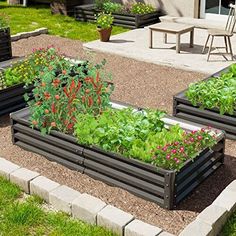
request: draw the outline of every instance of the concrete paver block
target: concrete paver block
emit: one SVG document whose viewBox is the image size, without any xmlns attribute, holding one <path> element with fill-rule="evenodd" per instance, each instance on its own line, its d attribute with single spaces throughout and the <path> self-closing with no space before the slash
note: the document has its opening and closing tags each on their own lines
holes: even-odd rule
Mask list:
<svg viewBox="0 0 236 236">
<path fill-rule="evenodd" d="M 136 219 L 132 221 L 127 225 L 125 227 L 125 231 L 124 235 L 127 236 L 155 236 L 160 234 L 162 230 L 162 229 L 159 228 Z"/>
<path fill-rule="evenodd" d="M 39 176 L 30 182 L 30 194 L 33 194 L 37 195 L 43 199 L 47 202 L 49 202 L 49 192 L 53 191 L 55 189 L 61 185 L 45 177 L 41 176 Z"/>
<path fill-rule="evenodd" d="M 10 173 L 14 172 L 15 171 L 21 167 L 17 165 L 12 163 L 13 162 L 8 161 L 3 158 L 0 158 L 0 176 L 1 176 L 7 179 L 8 181 L 10 178 Z"/>
<path fill-rule="evenodd" d="M 232 181 L 226 188 L 226 190 L 230 190 L 236 192 L 236 180 Z"/>
<path fill-rule="evenodd" d="M 197 216 L 197 220 L 200 220 L 208 224 L 212 227 L 215 234 L 217 235 L 220 231 L 222 227 L 225 223 L 229 214 L 229 213 L 226 208 L 220 207 L 215 205 L 211 205 L 206 208 Z"/>
<path fill-rule="evenodd" d="M 211 226 L 208 224 L 200 220 L 195 220 L 185 227 L 185 229 L 178 235 L 181 236 L 214 236 L 213 230 Z"/>
<path fill-rule="evenodd" d="M 74 217 L 89 223 L 92 224 L 96 224 L 97 222 L 97 215 L 106 205 L 106 203 L 99 199 L 88 194 L 84 193 L 85 194 L 82 194 L 72 202 L 72 213 L 73 217 Z"/>
<path fill-rule="evenodd" d="M 134 218 L 131 214 L 125 212 L 117 208 L 110 205 L 108 205 L 98 213 L 97 218 L 97 224 L 111 230 L 115 233 L 122 236 L 124 233 L 124 229 L 127 224 L 131 222 Z"/>
<path fill-rule="evenodd" d="M 71 214 L 71 209 L 72 203 L 75 199 L 81 195 L 81 193 L 64 185 L 63 185 L 53 190 L 49 193 L 49 203 L 51 204 L 58 210 Z"/>
<path fill-rule="evenodd" d="M 231 213 L 233 213 L 236 209 L 236 192 L 229 190 L 225 189 L 215 200 L 212 204 L 212 205 L 216 205 L 220 207 L 225 208 Z"/>
<path fill-rule="evenodd" d="M 36 172 L 23 168 L 21 168 L 14 171 L 15 172 L 10 173 L 10 181 L 13 183 L 17 184 L 25 193 L 29 194 L 30 190 L 30 181 L 31 181 L 35 178 L 39 176 L 40 174 Z"/>
</svg>

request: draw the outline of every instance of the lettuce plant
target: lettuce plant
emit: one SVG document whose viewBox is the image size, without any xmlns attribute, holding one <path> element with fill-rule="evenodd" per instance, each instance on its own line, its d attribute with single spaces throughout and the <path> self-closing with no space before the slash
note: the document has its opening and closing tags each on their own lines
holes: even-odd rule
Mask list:
<svg viewBox="0 0 236 236">
<path fill-rule="evenodd" d="M 189 101 L 195 106 L 199 106 L 203 109 L 215 109 L 219 110 L 220 114 L 226 113 L 232 115 L 234 114 L 236 107 L 236 64 L 232 64 L 228 72 L 224 72 L 220 77 L 213 77 L 208 80 L 202 81 L 194 84 L 190 84 L 189 88 L 185 94 Z"/>
</svg>

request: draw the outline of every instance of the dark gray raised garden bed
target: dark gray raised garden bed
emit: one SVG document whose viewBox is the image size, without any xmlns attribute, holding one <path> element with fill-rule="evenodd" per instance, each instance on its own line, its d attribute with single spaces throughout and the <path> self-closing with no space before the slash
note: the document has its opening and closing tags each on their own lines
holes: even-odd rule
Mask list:
<svg viewBox="0 0 236 236">
<path fill-rule="evenodd" d="M 226 137 L 232 139 L 236 139 L 236 112 L 232 115 L 227 114 L 221 115 L 217 109 L 211 109 L 213 110 L 205 109 L 200 109 L 199 106 L 193 106 L 192 104 L 185 95 L 187 89 L 183 91 L 174 96 L 173 101 L 173 115 L 180 118 L 187 120 L 205 125 L 208 125 L 217 128 L 226 132 Z M 205 79 L 206 80 L 210 78 L 220 76 L 222 72 L 227 72 L 229 67 L 226 68 L 220 71 Z"/>
<path fill-rule="evenodd" d="M 25 89 L 24 84 L 19 84 L 11 87 L 5 88 L 7 89 L 0 90 L 0 116 L 6 114 L 8 114 L 14 111 L 24 108 L 26 105 L 26 103 L 24 99 L 24 94 L 28 93 L 30 95 L 31 92 L 33 88 L 33 86 L 29 86 L 26 88 Z M 0 70 L 3 70 L 10 66 L 12 63 L 23 59 L 21 58 L 16 58 L 6 61 L 0 63 Z"/>
<path fill-rule="evenodd" d="M 12 50 L 11 43 L 10 28 L 5 28 L 7 29 L 0 29 L 0 61 L 4 61 L 9 59 L 12 58 Z"/>
<path fill-rule="evenodd" d="M 143 27 L 160 22 L 159 17 L 164 14 L 162 14 L 158 11 L 154 11 L 156 12 L 141 15 L 127 14 L 123 14 L 115 13 L 111 14 L 114 16 L 114 20 L 113 24 L 117 26 L 120 26 L 133 29 L 135 28 L 139 28 Z M 100 11 L 96 9 L 94 4 L 86 4 L 88 5 L 83 5 L 75 7 L 75 16 L 76 20 L 88 22 L 93 22 L 95 21 L 95 17 L 94 15 L 100 12 Z"/>
<path fill-rule="evenodd" d="M 34 130 L 30 127 L 29 118 L 30 113 L 28 108 L 23 109 L 11 114 L 12 128 L 12 135 L 13 143 L 25 149 L 42 155 L 52 160 L 62 164 L 68 167 L 89 175 L 96 179 L 101 180 L 111 185 L 123 188 L 134 194 L 146 199 L 152 201 L 165 208 L 170 209 L 174 207 L 182 200 L 196 187 L 211 174 L 222 165 L 224 158 L 224 148 L 225 144 L 224 133 L 218 132 L 218 144 L 215 145 L 212 150 L 206 149 L 193 161 L 188 161 L 184 167 L 179 172 L 173 171 L 168 171 L 139 161 L 134 159 L 128 159 L 118 155 L 104 151 L 95 147 L 85 147 L 78 144 L 73 136 L 66 135 L 60 132 L 52 131 L 50 135 L 43 136 L 38 130 Z M 165 117 L 164 122 L 168 125 L 172 125 L 179 123 L 181 127 L 187 130 L 195 130 L 203 127 L 196 124 L 171 117 Z"/>
</svg>

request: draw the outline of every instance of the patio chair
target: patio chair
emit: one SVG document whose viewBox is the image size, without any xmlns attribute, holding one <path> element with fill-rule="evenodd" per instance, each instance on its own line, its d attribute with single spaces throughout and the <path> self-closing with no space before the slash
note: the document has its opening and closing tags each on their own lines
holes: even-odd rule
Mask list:
<svg viewBox="0 0 236 236">
<path fill-rule="evenodd" d="M 233 33 L 236 22 L 236 15 L 235 10 L 236 12 L 236 6 L 232 4 L 230 4 L 229 7 L 230 7 L 227 21 L 226 26 L 224 30 L 216 29 L 209 29 L 208 32 L 208 36 L 205 44 L 202 51 L 203 54 L 206 48 L 210 37 L 212 37 L 211 40 L 208 52 L 207 61 L 209 61 L 210 55 L 211 54 L 221 54 L 221 55 L 225 54 L 229 54 L 231 55 L 231 59 L 234 60 L 231 42 L 230 38 L 233 36 Z M 224 37 L 225 45 L 225 47 L 222 47 L 226 49 L 226 53 L 211 53 L 214 37 Z"/>
</svg>

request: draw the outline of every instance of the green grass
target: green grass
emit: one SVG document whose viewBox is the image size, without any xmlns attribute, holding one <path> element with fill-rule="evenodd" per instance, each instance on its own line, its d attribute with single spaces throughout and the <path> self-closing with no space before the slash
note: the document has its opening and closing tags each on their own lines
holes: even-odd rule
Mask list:
<svg viewBox="0 0 236 236">
<path fill-rule="evenodd" d="M 32 6 L 27 8 L 19 6 L 8 6 L 6 1 L 0 1 L 0 14 L 5 14 L 9 17 L 9 21 L 11 30 L 11 34 L 15 34 L 21 32 L 25 32 L 34 30 L 38 28 L 45 27 L 49 28 L 49 34 L 74 39 L 80 40 L 84 42 L 90 41 L 98 39 L 98 34 L 96 28 L 96 24 L 76 21 L 73 17 L 71 17 L 60 15 L 52 15 L 49 6 Z M 112 34 L 116 34 L 128 31 L 121 27 L 117 27 L 113 26 Z"/>
<path fill-rule="evenodd" d="M 71 218 L 67 215 L 63 213 L 59 212 L 45 212 L 41 206 L 43 202 L 39 197 L 35 196 L 31 196 L 24 201 L 19 201 L 19 198 L 22 194 L 21 190 L 15 185 L 7 181 L 0 177 L 0 235 L 3 236 L 71 236 L 115 236 L 115 234 L 100 227 L 92 225 L 87 224 L 81 221 L 76 220 Z"/>
<path fill-rule="evenodd" d="M 220 236 L 236 236 L 236 211 L 230 218 L 225 225 L 221 233 L 220 232 Z"/>
</svg>

